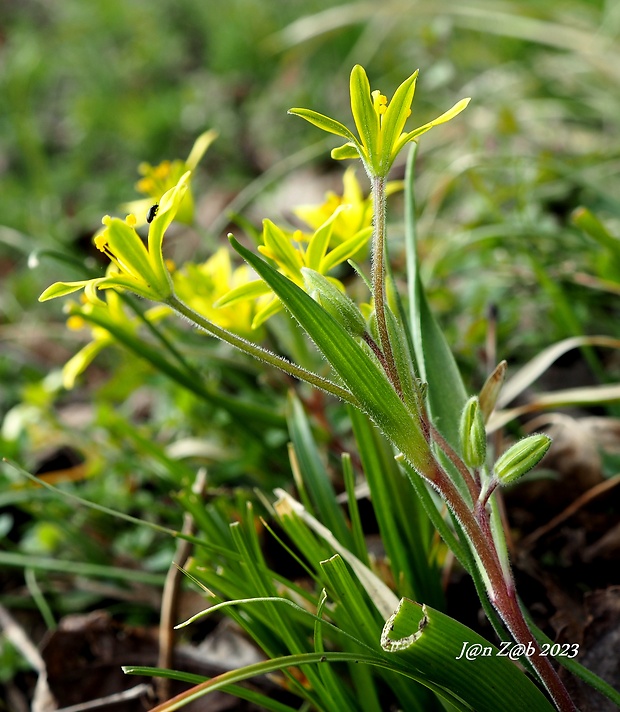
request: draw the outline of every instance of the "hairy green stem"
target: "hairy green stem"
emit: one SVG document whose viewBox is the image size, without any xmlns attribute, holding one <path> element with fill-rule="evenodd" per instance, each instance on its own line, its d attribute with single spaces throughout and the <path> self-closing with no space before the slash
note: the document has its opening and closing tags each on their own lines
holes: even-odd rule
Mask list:
<svg viewBox="0 0 620 712">
<path fill-rule="evenodd" d="M 277 368 L 297 379 L 308 383 L 313 386 L 331 394 L 359 408 L 359 402 L 351 392 L 335 383 L 301 367 L 276 354 L 233 333 L 216 325 L 192 309 L 174 295 L 167 300 L 168 306 L 206 332 L 235 347 L 260 361 Z"/>
<path fill-rule="evenodd" d="M 386 222 L 386 207 L 385 178 L 374 174 L 371 178 L 371 184 L 374 215 L 372 245 L 372 267 L 371 278 L 379 338 L 379 342 L 385 359 L 385 370 L 390 381 L 401 398 L 403 394 L 401 385 L 392 350 L 386 319 L 386 301 L 385 278 L 386 266 L 385 261 L 386 251 L 385 244 Z"/>
<path fill-rule="evenodd" d="M 361 336 L 365 342 L 370 348 L 373 353 L 381 365 L 383 369 L 387 372 L 387 368 L 385 358 L 383 353 L 377 344 L 371 336 L 366 332 Z"/>
</svg>

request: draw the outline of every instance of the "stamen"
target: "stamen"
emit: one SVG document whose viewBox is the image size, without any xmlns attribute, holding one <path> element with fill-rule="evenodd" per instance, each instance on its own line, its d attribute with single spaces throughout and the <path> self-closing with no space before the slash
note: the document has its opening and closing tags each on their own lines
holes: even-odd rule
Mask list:
<svg viewBox="0 0 620 712">
<path fill-rule="evenodd" d="M 381 94 L 379 90 L 376 90 L 370 93 L 373 99 L 373 105 L 375 110 L 377 114 L 382 115 L 386 112 L 387 108 L 387 97 Z"/>
<path fill-rule="evenodd" d="M 94 243 L 97 249 L 105 253 L 106 253 L 107 249 L 107 236 L 105 231 L 94 238 Z"/>
</svg>

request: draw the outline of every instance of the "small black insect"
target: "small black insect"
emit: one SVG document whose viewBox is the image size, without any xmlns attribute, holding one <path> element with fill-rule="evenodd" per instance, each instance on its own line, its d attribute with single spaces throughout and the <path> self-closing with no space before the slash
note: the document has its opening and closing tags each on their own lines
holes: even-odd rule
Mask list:
<svg viewBox="0 0 620 712">
<path fill-rule="evenodd" d="M 150 207 L 147 213 L 146 218 L 147 223 L 151 223 L 155 217 L 158 211 L 159 205 L 160 204 L 154 204 L 154 205 Z"/>
</svg>

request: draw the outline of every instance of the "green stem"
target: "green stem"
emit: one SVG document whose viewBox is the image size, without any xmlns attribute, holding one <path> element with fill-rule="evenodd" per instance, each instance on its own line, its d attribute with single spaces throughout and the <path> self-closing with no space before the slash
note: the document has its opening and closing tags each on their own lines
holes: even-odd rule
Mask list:
<svg viewBox="0 0 620 712">
<path fill-rule="evenodd" d="M 118 342 L 179 384 L 197 396 L 228 412 L 233 416 L 246 418 L 240 421 L 243 428 L 257 435 L 257 429 L 250 426 L 248 415 L 251 411 L 254 419 L 264 425 L 268 423 L 273 426 L 278 427 L 285 425 L 284 419 L 273 411 L 256 404 L 252 404 L 207 388 L 199 374 L 192 374 L 185 370 L 179 368 L 168 360 L 161 349 L 156 348 L 113 319 L 94 311 L 89 314 L 83 313 L 79 306 L 69 306 L 69 314 L 76 314 L 82 317 L 86 322 L 100 326 L 110 333 Z"/>
<path fill-rule="evenodd" d="M 174 358 L 190 377 L 195 379 L 200 378 L 199 374 L 176 347 L 172 341 L 149 319 L 145 315 L 144 311 L 132 296 L 126 293 L 120 293 L 120 296 L 153 335 Z"/>
<path fill-rule="evenodd" d="M 216 325 L 189 307 L 173 294 L 167 301 L 168 306 L 211 335 L 233 346 L 255 358 L 265 363 L 280 369 L 294 378 L 308 383 L 315 387 L 333 395 L 352 405 L 359 407 L 358 401 L 350 391 L 312 372 L 300 367 L 284 358 L 233 333 Z"/>
<path fill-rule="evenodd" d="M 386 206 L 385 177 L 374 175 L 371 178 L 371 184 L 374 216 L 372 246 L 372 269 L 371 278 L 379 338 L 379 342 L 385 358 L 385 367 L 388 378 L 401 398 L 403 393 L 395 362 L 389 337 L 386 316 L 386 301 L 385 278 L 386 267 L 385 260 Z"/>
</svg>

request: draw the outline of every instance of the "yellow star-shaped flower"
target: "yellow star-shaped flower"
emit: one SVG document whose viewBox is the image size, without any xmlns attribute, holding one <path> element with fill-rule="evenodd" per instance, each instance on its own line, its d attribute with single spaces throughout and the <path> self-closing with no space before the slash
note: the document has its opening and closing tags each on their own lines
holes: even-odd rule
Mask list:
<svg viewBox="0 0 620 712">
<path fill-rule="evenodd" d="M 369 176 L 386 177 L 397 155 L 407 143 L 414 140 L 435 126 L 447 122 L 463 110 L 469 102 L 468 98 L 461 100 L 449 110 L 435 119 L 409 132 L 404 132 L 404 126 L 410 114 L 418 74 L 417 70 L 398 87 L 391 101 L 377 90 L 371 92 L 368 78 L 365 71 L 359 64 L 352 69 L 350 80 L 350 92 L 352 113 L 359 137 L 338 121 L 312 110 L 301 108 L 291 108 L 288 113 L 300 116 L 323 130 L 345 138 L 348 142 L 332 151 L 332 158 L 339 159 L 361 158 Z"/>
<path fill-rule="evenodd" d="M 162 246 L 164 234 L 176 215 L 188 187 L 191 173 L 187 171 L 180 179 L 177 184 L 162 196 L 157 214 L 150 224 L 147 245 L 142 240 L 135 229 L 136 219 L 132 213 L 124 220 L 107 216 L 103 218 L 104 230 L 95 237 L 95 246 L 108 256 L 116 270 L 109 270 L 105 277 L 75 282 L 59 282 L 52 285 L 41 294 L 38 301 L 44 301 L 69 294 L 84 288 L 87 298 L 91 301 L 100 301 L 96 294 L 96 290 L 110 288 L 125 289 L 145 298 L 164 303 L 173 294 L 173 285 L 162 254 Z"/>
</svg>

